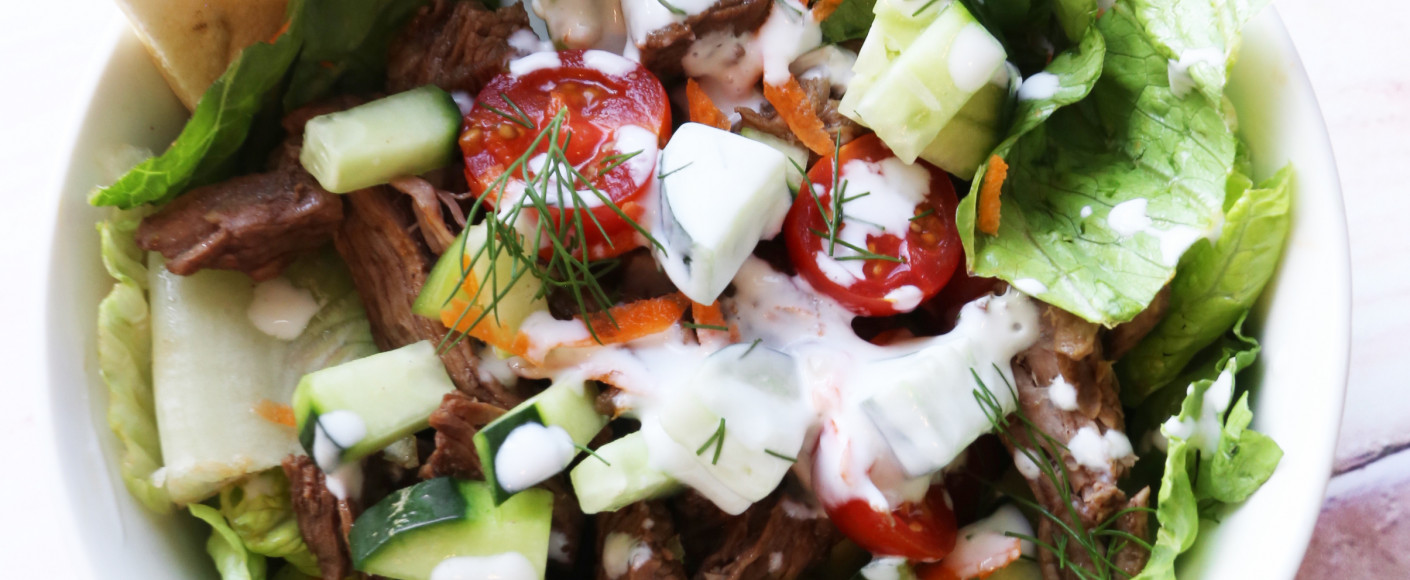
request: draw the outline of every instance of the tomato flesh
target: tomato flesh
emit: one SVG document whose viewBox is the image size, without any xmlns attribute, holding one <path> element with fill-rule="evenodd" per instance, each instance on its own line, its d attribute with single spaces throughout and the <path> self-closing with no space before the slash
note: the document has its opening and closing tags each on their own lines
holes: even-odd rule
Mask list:
<svg viewBox="0 0 1410 580">
<path fill-rule="evenodd" d="M 649 189 L 655 166 L 655 152 L 666 141 L 670 128 L 670 111 L 665 91 L 659 80 L 638 64 L 601 51 L 573 50 L 530 55 L 540 66 L 524 66 L 517 76 L 513 68 L 489 81 L 464 119 L 460 145 L 465 161 L 466 176 L 472 192 L 488 203 L 496 202 L 502 191 L 513 191 L 524 183 L 523 169 L 515 167 L 503 188 L 497 182 L 518 159 L 525 158 L 532 146 L 537 154 L 549 150 L 549 139 L 538 137 L 560 111 L 567 113 L 557 137 L 565 158 L 588 182 L 567 186 L 577 178 L 567 174 L 552 183 L 565 183 L 565 187 L 549 187 L 540 192 L 549 204 L 548 212 L 555 225 L 576 217 L 578 211 L 591 211 L 592 217 L 584 216 L 581 244 L 593 259 L 621 254 L 639 245 L 628 218 L 636 221 L 645 212 L 640 200 Z M 590 189 L 595 188 L 621 210 L 621 214 L 597 197 Z M 571 197 L 576 189 L 588 209 L 578 209 Z M 621 157 L 640 151 L 639 157 L 623 161 Z M 532 180 L 537 170 L 531 161 L 529 171 Z"/>
<path fill-rule="evenodd" d="M 907 312 L 939 292 L 951 278 L 964 252 L 953 220 L 958 201 L 948 174 L 922 161 L 916 163 L 929 175 L 929 193 L 911 210 L 904 235 L 887 232 L 867 234 L 865 251 L 880 257 L 862 260 L 862 277 L 836 271 L 842 261 L 869 257 L 832 243 L 828 225 L 833 209 L 834 161 L 830 155 L 818 161 L 807 175 L 817 195 L 799 194 L 788 212 L 784 230 L 790 258 L 800 274 L 816 289 L 858 314 L 866 316 L 883 316 Z M 841 147 L 836 164 L 845 169 L 852 161 L 862 161 L 875 168 L 894 156 L 875 134 L 868 134 Z M 850 227 L 865 227 L 858 219 L 848 218 L 845 201 L 838 232 Z M 859 194 L 883 195 L 887 192 L 860 192 L 853 189 L 844 193 L 845 200 Z M 832 272 L 825 272 L 819 261 L 830 261 Z"/>
<path fill-rule="evenodd" d="M 852 499 L 836 505 L 823 504 L 825 511 L 840 531 L 855 543 L 875 555 L 904 557 L 916 562 L 928 562 L 940 560 L 951 552 L 955 545 L 957 529 L 954 513 L 946 503 L 943 485 L 931 486 L 922 502 L 904 504 L 889 513 L 876 511 L 866 500 Z"/>
</svg>

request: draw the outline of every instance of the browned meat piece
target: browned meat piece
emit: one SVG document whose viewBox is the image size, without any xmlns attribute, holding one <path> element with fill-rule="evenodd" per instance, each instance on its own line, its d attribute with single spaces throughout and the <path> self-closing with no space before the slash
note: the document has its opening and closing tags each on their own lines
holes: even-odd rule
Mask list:
<svg viewBox="0 0 1410 580">
<path fill-rule="evenodd" d="M 506 412 L 503 408 L 475 401 L 461 392 L 446 394 L 441 404 L 430 416 L 429 425 L 436 430 L 435 449 L 420 470 L 420 476 L 425 479 L 442 476 L 451 476 L 463 479 L 479 479 L 483 474 L 478 454 L 473 442 L 474 435 L 487 424 Z"/>
<path fill-rule="evenodd" d="M 801 79 L 800 84 L 808 94 L 815 111 L 824 124 L 824 129 L 835 139 L 840 139 L 843 145 L 864 133 L 865 129 L 850 119 L 840 114 L 838 107 L 839 101 L 830 97 L 830 87 L 827 79 Z M 741 116 L 741 125 L 779 138 L 799 146 L 803 146 L 802 142 L 798 139 L 773 107 L 765 103 L 759 112 L 742 106 L 735 109 Z"/>
<path fill-rule="evenodd" d="M 761 26 L 767 18 L 772 6 L 772 0 L 720 0 L 702 13 L 689 16 L 684 23 L 674 23 L 654 31 L 639 46 L 642 65 L 666 83 L 680 78 L 683 74 L 682 61 L 697 39 L 713 32 L 727 32 L 736 36 L 755 30 Z"/>
<path fill-rule="evenodd" d="M 420 10 L 393 41 L 388 54 L 387 89 L 391 94 L 433 83 L 446 91 L 463 91 L 475 96 L 489 80 L 504 70 L 508 62 L 516 53 L 507 41 L 516 31 L 530 29 L 529 19 L 522 3 L 517 3 L 492 11 L 485 9 L 479 1 L 436 0 Z"/>
<path fill-rule="evenodd" d="M 298 167 L 241 177 L 192 190 L 143 220 L 136 235 L 137 244 L 146 250 L 159 252 L 167 258 L 166 269 L 180 275 L 189 275 L 203 269 L 241 270 L 258 281 L 273 278 L 303 253 L 319 248 L 330 240 L 343 216 L 342 205 L 337 196 L 322 189 L 308 173 Z"/>
<path fill-rule="evenodd" d="M 543 482 L 543 487 L 554 494 L 554 499 L 551 523 L 551 537 L 549 557 L 549 566 L 557 571 L 567 572 L 573 570 L 576 563 L 586 518 L 571 486 L 568 482 L 566 474 L 561 474 Z"/>
<path fill-rule="evenodd" d="M 1124 572 L 1127 577 L 1135 577 L 1145 566 L 1149 557 L 1149 551 L 1135 543 L 1128 542 L 1119 549 L 1113 559 L 1116 568 Z M 1149 531 L 1149 512 L 1142 510 L 1128 512 L 1119 517 L 1115 526 L 1116 529 L 1139 538 L 1146 538 Z M 1149 506 L 1150 488 L 1143 488 L 1130 499 L 1126 507 L 1131 508 L 1145 508 Z"/>
<path fill-rule="evenodd" d="M 1147 308 L 1130 321 L 1121 324 L 1109 330 L 1103 338 L 1104 353 L 1106 358 L 1113 361 L 1118 360 L 1133 348 L 1147 335 L 1155 328 L 1164 317 L 1169 304 L 1170 287 L 1168 283 L 1154 298 Z"/>
<path fill-rule="evenodd" d="M 419 229 L 432 252 L 437 255 L 442 254 L 454 241 L 455 235 L 445 220 L 442 211 L 442 193 L 427 180 L 414 176 L 393 179 L 390 184 L 395 189 L 411 197 L 413 201 L 413 208 Z"/>
<path fill-rule="evenodd" d="M 317 560 L 324 580 L 343 580 L 351 570 L 351 565 L 346 541 L 346 530 L 352 524 L 352 511 L 346 502 L 341 502 L 327 490 L 324 475 L 309 457 L 302 455 L 291 455 L 282 462 L 282 467 L 290 482 L 292 508 L 295 513 L 301 536 Z"/>
<path fill-rule="evenodd" d="M 843 537 L 834 525 L 816 509 L 782 488 L 769 497 L 755 504 L 738 516 L 725 515 L 706 500 L 690 492 L 677 503 L 678 522 L 682 522 L 682 538 L 687 554 L 707 553 L 693 577 L 704 580 L 796 579 L 824 557 Z"/>
<path fill-rule="evenodd" d="M 596 548 L 598 555 L 597 580 L 651 580 L 682 579 L 687 577 L 686 570 L 673 545 L 676 536 L 671 512 L 659 501 L 636 502 L 615 512 L 604 513 L 598 516 Z M 615 545 L 611 551 L 606 550 L 610 541 Z"/>
<path fill-rule="evenodd" d="M 396 194 L 381 188 L 370 188 L 348 194 L 344 220 L 335 237 L 335 246 L 349 268 L 356 288 L 365 306 L 377 345 L 383 352 L 424 340 L 439 343 L 448 332 L 440 323 L 414 314 L 410 309 L 427 278 L 432 261 L 426 246 L 410 232 L 416 222 Z M 491 377 L 480 373 L 471 340 L 466 339 L 446 348 L 441 356 L 452 379 L 459 389 L 474 399 L 506 408 L 512 407 L 524 398 L 516 392 L 506 388 Z"/>
<path fill-rule="evenodd" d="M 1098 326 L 1052 306 L 1044 305 L 1041 311 L 1041 335 L 1034 345 L 1014 358 L 1013 369 L 1019 402 L 1024 413 L 1042 433 L 1065 445 L 1084 428 L 1091 428 L 1100 436 L 1111 430 L 1124 431 L 1124 416 L 1110 362 L 1103 359 Z M 1079 464 L 1066 449 L 1053 449 L 1040 441 L 1031 441 L 1015 419 L 1011 423 L 1009 445 L 1032 449 L 1039 444 L 1062 458 L 1069 472 L 1073 504 L 1083 526 L 1089 530 L 1101 524 L 1128 505 L 1128 498 L 1116 485 L 1134 462 L 1134 456 L 1110 460 L 1101 469 Z M 1068 509 L 1055 482 L 1041 476 L 1027 481 L 1038 501 L 1051 512 L 1067 519 Z M 1059 376 L 1076 390 L 1076 407 L 1073 411 L 1059 408 L 1048 394 L 1050 387 Z M 1058 576 L 1057 556 L 1046 551 L 1039 557 L 1047 579 L 1075 577 L 1070 571 Z M 1068 552 L 1069 559 L 1079 566 L 1090 568 L 1092 564 L 1078 542 L 1070 542 Z M 1053 522 L 1045 520 L 1039 526 L 1039 537 L 1054 546 L 1053 535 L 1061 532 Z M 1138 537 L 1145 537 L 1147 532 L 1143 529 L 1138 531 Z"/>
</svg>

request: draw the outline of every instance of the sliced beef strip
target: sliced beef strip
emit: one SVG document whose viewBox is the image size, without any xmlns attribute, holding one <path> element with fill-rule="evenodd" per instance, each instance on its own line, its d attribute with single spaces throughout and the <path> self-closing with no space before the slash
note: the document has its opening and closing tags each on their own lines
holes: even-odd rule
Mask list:
<svg viewBox="0 0 1410 580">
<path fill-rule="evenodd" d="M 596 551 L 598 555 L 597 580 L 657 580 L 682 579 L 688 577 L 685 568 L 673 547 L 676 538 L 674 517 L 665 504 L 659 501 L 647 501 L 632 504 L 614 512 L 603 513 L 597 517 Z M 608 538 L 620 533 L 631 539 L 632 548 L 621 554 L 608 554 L 604 551 Z M 626 562 L 611 562 L 606 559 L 608 555 L 626 559 Z"/>
<path fill-rule="evenodd" d="M 682 538 L 687 554 L 706 554 L 694 576 L 697 580 L 795 579 L 799 577 L 824 558 L 843 537 L 834 525 L 816 509 L 798 497 L 785 485 L 738 516 L 729 516 L 698 495 L 687 493 L 677 504 L 678 521 L 682 523 Z"/>
<path fill-rule="evenodd" d="M 349 555 L 346 532 L 351 526 L 354 514 L 351 506 L 345 501 L 340 501 L 327 489 L 324 475 L 309 457 L 304 455 L 290 455 L 282 461 L 282 468 L 290 482 L 291 502 L 302 538 L 317 560 L 324 580 L 343 580 L 352 570 Z"/>
<path fill-rule="evenodd" d="M 676 22 L 651 32 L 644 42 L 637 41 L 643 66 L 667 83 L 681 78 L 684 74 L 682 62 L 694 42 L 699 38 L 714 32 L 723 32 L 737 36 L 758 29 L 768 17 L 773 4 L 772 0 L 720 0 L 703 12 L 690 16 L 683 22 Z"/>
<path fill-rule="evenodd" d="M 1014 358 L 1013 369 L 1019 405 L 1040 432 L 1065 445 L 1083 428 L 1093 428 L 1101 435 L 1111 430 L 1124 431 L 1124 415 L 1118 396 L 1116 379 L 1109 362 L 1103 358 L 1098 326 L 1055 307 L 1043 305 L 1040 312 L 1041 333 L 1035 344 Z M 1005 441 L 1012 451 L 1015 446 L 1032 449 L 1041 444 L 1062 458 L 1069 473 L 1073 503 L 1082 525 L 1090 530 L 1132 503 L 1117 485 L 1134 461 L 1134 456 L 1112 460 L 1099 470 L 1080 464 L 1064 449 L 1052 449 L 1040 441 L 1031 441 L 1016 419 L 1011 419 L 1009 433 L 1013 437 Z M 1069 511 L 1055 482 L 1041 476 L 1027 482 L 1041 505 L 1067 520 Z M 1077 409 L 1069 411 L 1057 407 L 1048 395 L 1049 386 L 1060 376 L 1077 390 Z M 1074 577 L 1071 571 L 1059 572 L 1056 555 L 1046 552 L 1039 557 L 1047 579 Z M 1078 542 L 1069 542 L 1068 557 L 1076 565 L 1091 568 L 1091 563 Z M 1039 527 L 1040 538 L 1054 546 L 1053 534 L 1063 533 L 1051 521 L 1043 520 Z M 1138 530 L 1137 537 L 1146 538 L 1147 530 Z"/>
<path fill-rule="evenodd" d="M 841 114 L 838 109 L 839 101 L 830 97 L 830 86 L 826 78 L 802 79 L 800 84 L 808 95 L 815 111 L 823 122 L 825 130 L 835 139 L 839 139 L 843 145 L 865 133 L 865 128 Z M 741 125 L 779 138 L 801 147 L 804 146 L 771 105 L 764 103 L 758 111 L 745 107 L 737 107 L 736 111 L 741 117 Z"/>
<path fill-rule="evenodd" d="M 479 430 L 506 412 L 504 408 L 476 401 L 459 391 L 444 396 L 441 405 L 430 415 L 429 424 L 435 431 L 435 448 L 420 470 L 420 476 L 425 479 L 443 476 L 451 476 L 463 479 L 480 479 L 483 475 L 479 457 L 472 438 Z"/>
<path fill-rule="evenodd" d="M 388 54 L 387 89 L 391 94 L 433 83 L 446 91 L 463 91 L 473 96 L 492 78 L 504 70 L 508 62 L 517 52 L 507 41 L 517 31 L 530 29 L 529 19 L 521 2 L 491 11 L 476 1 L 435 0 L 419 11 L 392 42 Z"/>
<path fill-rule="evenodd" d="M 1104 356 L 1109 360 L 1118 360 L 1133 348 L 1159 324 L 1168 309 L 1171 288 L 1168 283 L 1144 310 L 1134 318 L 1111 329 L 1103 335 Z"/>
<path fill-rule="evenodd" d="M 366 308 L 375 341 L 380 350 L 386 351 L 424 340 L 439 344 L 449 331 L 439 322 L 414 314 L 411 307 L 424 284 L 433 261 L 425 244 L 411 233 L 416 221 L 402 196 L 377 187 L 346 194 L 345 218 L 334 239 L 337 250 L 349 267 L 355 286 Z M 479 361 L 469 338 L 446 347 L 441 357 L 453 381 L 460 390 L 476 400 L 510 409 L 525 397 L 502 385 L 486 373 L 479 372 Z"/>
<path fill-rule="evenodd" d="M 554 494 L 554 500 L 551 521 L 551 536 L 548 566 L 559 572 L 569 572 L 575 569 L 584 528 L 586 524 L 586 518 L 565 473 L 546 480 L 541 486 Z"/>
</svg>

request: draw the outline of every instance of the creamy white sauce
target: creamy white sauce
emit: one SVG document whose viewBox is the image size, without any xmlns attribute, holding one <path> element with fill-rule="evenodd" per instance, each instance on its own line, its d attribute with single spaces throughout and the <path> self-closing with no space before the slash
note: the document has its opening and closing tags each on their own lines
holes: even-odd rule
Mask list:
<svg viewBox="0 0 1410 580">
<path fill-rule="evenodd" d="M 608 577 L 613 579 L 622 577 L 630 570 L 638 569 L 652 558 L 650 546 L 635 537 L 625 533 L 617 532 L 611 532 L 604 541 L 601 563 Z"/>
<path fill-rule="evenodd" d="M 516 77 L 525 75 L 539 70 L 557 68 L 563 66 L 557 52 L 538 52 L 514 60 L 509 63 L 509 71 L 511 75 Z"/>
<path fill-rule="evenodd" d="M 624 125 L 617 129 L 609 150 L 617 154 L 636 154 L 621 165 L 627 169 L 634 183 L 640 186 L 651 180 L 657 163 L 659 142 L 657 134 L 649 129 L 635 125 Z M 608 55 L 634 66 L 637 66 L 614 55 Z"/>
<path fill-rule="evenodd" d="M 1123 237 L 1130 237 L 1149 228 L 1152 222 L 1147 215 L 1148 200 L 1144 198 L 1138 198 L 1120 203 L 1113 207 L 1109 212 L 1107 218 L 1107 224 L 1114 232 Z"/>
<path fill-rule="evenodd" d="M 1167 75 L 1171 91 L 1178 97 L 1184 97 L 1196 88 L 1196 83 L 1190 72 L 1191 68 L 1201 64 L 1208 65 L 1221 71 L 1225 61 L 1224 53 L 1216 48 L 1207 47 L 1188 50 L 1181 54 L 1179 60 L 1171 59 L 1168 65 Z"/>
<path fill-rule="evenodd" d="M 532 30 L 526 29 L 522 29 L 512 34 L 508 40 L 508 44 L 513 48 L 521 55 L 525 55 L 533 53 L 552 51 L 554 50 L 552 43 L 540 39 Z"/>
<path fill-rule="evenodd" d="M 456 104 L 462 116 L 466 115 L 472 110 L 474 103 L 474 97 L 467 92 L 463 91 L 454 91 L 450 93 L 453 100 Z"/>
<path fill-rule="evenodd" d="M 857 53 L 837 45 L 825 45 L 808 52 L 797 58 L 789 65 L 789 69 L 798 80 L 824 79 L 828 81 L 832 89 L 833 96 L 837 97 L 844 93 L 855 74 L 853 70 L 857 60 Z"/>
<path fill-rule="evenodd" d="M 618 0 L 533 0 L 532 5 L 533 11 L 544 20 L 553 41 L 565 49 L 578 49 L 593 48 L 611 51 L 620 51 L 626 43 L 626 23 L 621 4 Z"/>
<path fill-rule="evenodd" d="M 676 22 L 684 22 L 689 15 L 699 14 L 715 4 L 717 0 L 667 0 L 663 3 L 659 0 L 621 0 L 621 8 L 625 19 L 629 46 L 639 47 L 643 45 L 652 32 Z M 677 10 L 683 14 L 673 13 L 672 8 Z"/>
<path fill-rule="evenodd" d="M 1014 458 L 1015 467 L 1024 478 L 1030 480 L 1035 480 L 1042 475 L 1041 469 L 1027 453 L 1033 453 L 1035 457 L 1038 456 L 1036 451 L 1032 450 L 1028 450 L 1026 454 L 1024 449 L 1015 449 L 1013 454 Z"/>
<path fill-rule="evenodd" d="M 319 415 L 316 420 L 313 450 L 313 459 L 323 472 L 332 473 L 339 467 L 341 451 L 349 448 L 361 441 L 366 435 L 366 424 L 358 414 L 349 410 L 335 410 Z"/>
<path fill-rule="evenodd" d="M 501 487 L 510 492 L 517 492 L 531 487 L 562 471 L 577 454 L 573 440 L 563 428 L 555 425 L 547 426 L 530 422 L 516 427 L 503 441 L 494 458 L 495 475 Z"/>
<path fill-rule="evenodd" d="M 893 307 L 899 312 L 909 312 L 915 309 L 921 302 L 923 295 L 918 287 L 911 285 L 904 285 L 888 292 L 882 299 L 892 303 Z"/>
<path fill-rule="evenodd" d="M 508 360 L 502 357 L 494 347 L 486 345 L 476 351 L 480 362 L 477 369 L 480 379 L 484 382 L 496 381 L 505 386 L 511 387 L 517 384 L 519 377 L 514 371 Z"/>
<path fill-rule="evenodd" d="M 705 34 L 692 43 L 681 63 L 686 74 L 698 80 L 719 107 L 721 100 L 739 100 L 752 95 L 764 69 L 763 61 L 754 49 L 754 33 L 737 36 L 725 30 Z"/>
<path fill-rule="evenodd" d="M 996 68 L 1001 66 L 1004 61 L 1005 53 L 1001 45 L 978 23 L 970 23 L 959 32 L 952 44 L 948 56 L 949 72 L 955 87 L 967 93 L 973 93 L 983 87 L 992 77 Z"/>
<path fill-rule="evenodd" d="M 341 465 L 331 473 L 325 475 L 325 484 L 330 493 L 339 500 L 360 497 L 363 479 L 363 471 L 360 463 L 354 462 Z"/>
<path fill-rule="evenodd" d="M 1017 95 L 1019 100 L 1043 100 L 1052 98 L 1060 87 L 1060 79 L 1055 74 L 1040 71 L 1022 82 Z"/>
<path fill-rule="evenodd" d="M 889 235 L 902 236 L 901 255 L 906 255 L 908 251 L 904 239 L 917 205 L 923 202 L 930 188 L 930 174 L 923 166 L 907 164 L 895 157 L 889 157 L 878 164 L 858 159 L 849 161 L 842 166 L 840 183 L 846 182 L 845 191 L 831 193 L 850 200 L 842 204 L 846 222 L 837 235 L 840 240 L 859 248 L 868 248 L 868 238 Z M 865 260 L 838 260 L 840 267 L 848 272 L 854 281 L 864 279 Z M 839 243 L 832 253 L 832 258 L 860 256 L 860 253 Z"/>
<path fill-rule="evenodd" d="M 584 65 L 610 76 L 624 76 L 638 69 L 640 65 L 617 54 L 601 50 L 588 50 L 583 55 Z"/>
<path fill-rule="evenodd" d="M 525 556 L 517 552 L 507 552 L 490 556 L 464 556 L 447 558 L 436 565 L 430 576 L 430 580 L 534 580 L 540 577 L 533 565 Z"/>
<path fill-rule="evenodd" d="M 1078 409 L 1078 395 L 1075 387 L 1066 381 L 1064 377 L 1059 373 L 1047 387 L 1047 392 L 1050 402 L 1059 409 L 1066 411 L 1074 411 Z"/>
<path fill-rule="evenodd" d="M 1089 217 L 1093 214 L 1093 210 L 1091 206 L 1087 205 L 1082 207 L 1080 211 L 1080 217 L 1084 219 Z"/>
<path fill-rule="evenodd" d="M 296 287 L 287 279 L 281 276 L 257 284 L 253 291 L 253 299 L 247 310 L 247 316 L 255 328 L 268 335 L 281 340 L 290 341 L 301 335 L 313 317 L 318 313 L 321 306 L 309 290 Z"/>
<path fill-rule="evenodd" d="M 1222 434 L 1224 413 L 1233 401 L 1234 377 L 1230 369 L 1225 369 L 1215 380 L 1203 394 L 1198 417 L 1180 420 L 1174 416 L 1164 424 L 1163 429 L 1167 437 L 1186 439 L 1195 447 L 1206 453 L 1216 452 Z"/>
<path fill-rule="evenodd" d="M 1109 429 L 1103 435 L 1108 455 L 1115 460 L 1121 460 L 1133 455 L 1134 451 L 1129 439 L 1125 434 L 1118 430 L 1114 429 Z"/>
<path fill-rule="evenodd" d="M 1153 232 L 1160 242 L 1161 259 L 1163 264 L 1170 267 L 1176 266 L 1181 256 L 1197 241 L 1206 237 L 1207 233 L 1190 226 L 1177 224 L 1166 230 Z"/>
<path fill-rule="evenodd" d="M 1021 278 L 1013 281 L 1013 286 L 1023 293 L 1032 296 L 1037 296 L 1047 292 L 1048 290 L 1047 286 L 1040 281 L 1032 278 Z"/>
<path fill-rule="evenodd" d="M 763 63 L 763 79 L 765 83 L 776 86 L 786 83 L 791 76 L 790 65 L 800 56 L 821 45 L 821 32 L 819 23 L 815 21 L 807 7 L 796 0 L 775 0 L 769 17 L 757 32 L 754 48 L 759 54 Z"/>
<path fill-rule="evenodd" d="M 563 531 L 553 530 L 550 534 L 548 557 L 553 561 L 567 564 L 571 562 L 570 555 L 568 551 L 569 543 L 567 535 Z"/>
<path fill-rule="evenodd" d="M 1109 456 L 1106 442 L 1096 428 L 1092 426 L 1083 426 L 1070 440 L 1067 445 L 1072 456 L 1079 464 L 1094 470 L 1105 470 L 1109 468 Z"/>
</svg>

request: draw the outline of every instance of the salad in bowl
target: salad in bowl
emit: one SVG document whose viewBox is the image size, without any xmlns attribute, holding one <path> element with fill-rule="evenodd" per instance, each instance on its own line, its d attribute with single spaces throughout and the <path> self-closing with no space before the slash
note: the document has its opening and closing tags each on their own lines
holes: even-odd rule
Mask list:
<svg viewBox="0 0 1410 580">
<path fill-rule="evenodd" d="M 114 208 L 99 228 L 104 262 L 115 283 L 98 310 L 99 361 L 127 490 L 155 513 L 186 511 L 210 526 L 207 548 L 223 578 L 1106 578 L 1175 578 L 1176 563 L 1224 508 L 1247 501 L 1278 468 L 1283 449 L 1255 429 L 1244 371 L 1261 351 L 1244 321 L 1277 268 L 1291 224 L 1291 166 L 1255 183 L 1252 154 L 1237 134 L 1239 111 L 1224 93 L 1244 25 L 1266 2 L 935 0 L 546 0 L 501 6 L 442 0 L 293 0 L 276 36 L 245 48 L 203 94 L 176 142 L 91 194 L 90 204 Z"/>
</svg>

